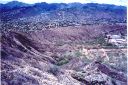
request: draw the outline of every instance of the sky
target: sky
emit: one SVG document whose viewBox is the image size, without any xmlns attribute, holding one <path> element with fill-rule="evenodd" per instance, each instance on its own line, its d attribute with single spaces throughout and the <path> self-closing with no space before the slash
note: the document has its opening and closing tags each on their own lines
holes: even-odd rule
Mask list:
<svg viewBox="0 0 128 85">
<path fill-rule="evenodd" d="M 74 2 L 87 3 L 102 3 L 109 4 L 122 5 L 126 6 L 128 3 L 128 1 L 126 0 L 0 0 L 0 3 L 6 3 L 10 1 L 18 1 L 32 4 L 35 3 L 43 2 L 52 3 L 70 3 Z"/>
</svg>

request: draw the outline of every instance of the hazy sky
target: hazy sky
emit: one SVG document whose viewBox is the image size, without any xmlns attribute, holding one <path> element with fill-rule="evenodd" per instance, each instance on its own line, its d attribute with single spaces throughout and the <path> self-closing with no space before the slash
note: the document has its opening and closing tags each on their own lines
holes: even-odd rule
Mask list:
<svg viewBox="0 0 128 85">
<path fill-rule="evenodd" d="M 0 3 L 6 3 L 10 1 L 18 1 L 28 3 L 35 3 L 42 2 L 55 3 L 63 3 L 61 2 L 66 3 L 76 2 L 87 3 L 92 3 L 90 2 L 95 3 L 102 3 L 109 4 L 122 5 L 127 5 L 127 0 L 0 0 Z"/>
</svg>

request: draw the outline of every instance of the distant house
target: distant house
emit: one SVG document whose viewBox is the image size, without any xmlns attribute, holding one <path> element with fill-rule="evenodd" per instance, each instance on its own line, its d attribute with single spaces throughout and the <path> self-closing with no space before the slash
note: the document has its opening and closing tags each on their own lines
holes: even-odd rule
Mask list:
<svg viewBox="0 0 128 85">
<path fill-rule="evenodd" d="M 111 38 L 114 39 L 120 39 L 122 37 L 119 35 L 112 35 Z"/>
<path fill-rule="evenodd" d="M 119 46 L 119 47 L 127 43 L 127 40 L 123 38 L 121 38 L 121 35 L 109 35 L 111 34 L 107 35 L 106 39 L 107 43 L 109 43 Z"/>
</svg>

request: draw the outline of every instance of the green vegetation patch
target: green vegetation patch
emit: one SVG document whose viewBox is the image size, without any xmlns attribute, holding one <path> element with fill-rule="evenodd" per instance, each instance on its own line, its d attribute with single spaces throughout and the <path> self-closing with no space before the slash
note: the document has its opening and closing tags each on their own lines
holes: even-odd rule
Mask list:
<svg viewBox="0 0 128 85">
<path fill-rule="evenodd" d="M 70 61 L 68 60 L 70 59 L 64 58 L 60 60 L 55 64 L 59 66 L 69 63 L 68 62 Z"/>
</svg>

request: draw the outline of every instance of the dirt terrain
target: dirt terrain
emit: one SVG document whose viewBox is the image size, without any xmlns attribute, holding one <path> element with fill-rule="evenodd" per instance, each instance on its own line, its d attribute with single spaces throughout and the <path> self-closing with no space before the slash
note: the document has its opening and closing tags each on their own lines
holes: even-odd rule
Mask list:
<svg viewBox="0 0 128 85">
<path fill-rule="evenodd" d="M 2 85 L 20 85 L 24 84 L 29 85 L 98 85 L 126 85 L 127 77 L 126 79 L 127 65 L 127 58 L 126 54 L 127 50 L 124 46 L 124 48 L 110 47 L 106 45 L 105 46 L 101 43 L 97 43 L 97 45 L 94 43 L 87 43 L 85 42 L 90 40 L 89 39 L 94 42 L 96 38 L 92 38 L 102 34 L 101 30 L 100 32 L 95 34 L 95 30 L 91 30 L 91 28 L 88 32 L 86 27 L 82 29 L 74 28 L 69 28 L 47 29 L 42 31 L 20 32 L 11 31 L 9 32 L 4 32 L 2 33 L 1 42 L 1 50 L 2 58 L 1 56 L 2 62 L 1 60 L 2 72 Z M 93 34 L 90 32 L 94 31 Z"/>
</svg>

